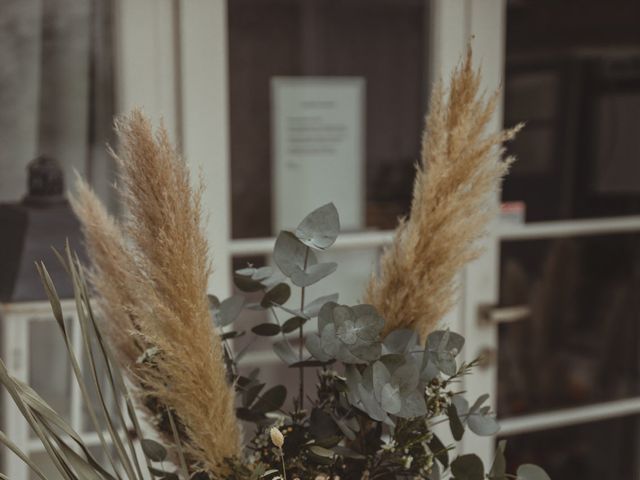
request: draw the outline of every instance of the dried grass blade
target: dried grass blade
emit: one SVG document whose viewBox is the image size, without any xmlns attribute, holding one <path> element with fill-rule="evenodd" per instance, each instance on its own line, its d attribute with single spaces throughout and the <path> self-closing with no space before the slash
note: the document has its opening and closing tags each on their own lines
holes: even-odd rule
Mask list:
<svg viewBox="0 0 640 480">
<path fill-rule="evenodd" d="M 122 388 L 117 388 L 113 373 L 114 369 L 120 373 L 119 368 L 108 351 L 108 348 L 104 341 L 104 338 L 94 315 L 88 292 L 86 279 L 78 257 L 74 255 L 80 282 L 83 297 L 90 322 L 90 326 L 100 348 L 101 356 L 108 373 L 109 384 L 116 400 L 116 412 L 122 428 L 126 433 L 127 427 L 120 403 L 117 399 L 122 398 L 128 400 L 128 391 L 122 381 Z M 129 435 L 125 435 L 136 471 L 140 479 L 144 478 L 135 447 Z M 136 418 L 134 425 L 139 438 L 143 438 Z M 131 406 L 131 411 L 136 412 L 132 405 Z"/>
<path fill-rule="evenodd" d="M 181 444 L 179 434 L 175 422 L 174 417 L 170 409 L 167 408 L 167 412 L 171 428 L 173 434 L 180 463 L 181 468 L 185 479 L 189 478 L 189 475 L 182 445 Z"/>
<path fill-rule="evenodd" d="M 69 245 L 67 242 L 66 252 L 71 273 L 75 300 L 79 323 L 80 324 L 84 350 L 88 360 L 89 360 L 90 372 L 94 387 L 98 394 L 103 415 L 106 421 L 107 427 L 114 445 L 117 455 L 127 474 L 130 479 L 136 478 L 133 466 L 127 454 L 123 444 L 111 417 L 98 376 L 96 365 L 88 329 L 85 307 L 82 298 L 83 293 L 81 288 L 77 270 L 73 260 Z"/>
<path fill-rule="evenodd" d="M 9 373 L 4 363 L 0 358 L 0 383 L 5 387 L 23 416 L 42 443 L 46 452 L 54 465 L 61 475 L 66 480 L 74 480 L 69 474 L 68 470 L 59 457 L 42 426 L 34 416 L 24 401 L 21 395 L 15 379 Z"/>
<path fill-rule="evenodd" d="M 118 472 L 117 464 L 113 459 L 103 433 L 103 430 L 99 423 L 98 418 L 88 391 L 79 363 L 77 359 L 66 328 L 60 305 L 60 301 L 50 276 L 43 262 L 36 265 L 54 313 L 54 315 L 61 330 L 74 375 L 79 387 L 94 429 L 99 438 L 101 445 L 108 460 L 116 473 Z"/>
<path fill-rule="evenodd" d="M 0 430 L 0 442 L 4 445 L 23 461 L 41 480 L 48 480 L 44 474 L 36 464 L 13 442 L 6 436 L 4 432 Z M 1 478 L 8 478 L 0 473 Z"/>
</svg>

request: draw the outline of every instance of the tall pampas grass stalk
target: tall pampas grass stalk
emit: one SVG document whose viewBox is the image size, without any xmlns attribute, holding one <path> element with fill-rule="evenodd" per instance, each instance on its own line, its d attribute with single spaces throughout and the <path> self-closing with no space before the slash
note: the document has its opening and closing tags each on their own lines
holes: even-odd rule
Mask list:
<svg viewBox="0 0 640 480">
<path fill-rule="evenodd" d="M 495 113 L 499 96 L 498 90 L 488 97 L 480 90 L 481 72 L 473 67 L 471 48 L 453 73 L 447 90 L 441 81 L 437 82 L 433 90 L 422 143 L 421 161 L 417 166 L 410 217 L 400 222 L 393 243 L 383 255 L 379 273 L 372 276 L 366 290 L 365 301 L 374 305 L 386 319 L 385 332 L 400 328 L 409 328 L 418 331 L 425 339 L 456 301 L 456 276 L 463 266 L 477 257 L 481 252 L 477 241 L 483 236 L 495 210 L 493 198 L 512 161 L 511 157 L 504 160 L 502 144 L 513 137 L 522 126 L 494 133 L 487 133 L 488 125 Z"/>
<path fill-rule="evenodd" d="M 201 187 L 192 188 L 186 164 L 173 147 L 163 126 L 154 132 L 148 119 L 137 109 L 118 120 L 115 125 L 121 147 L 118 154 L 113 153 L 120 171 L 118 189 L 126 214 L 122 224 L 111 218 L 89 188 L 81 182 L 72 204 L 82 223 L 93 268 L 91 279 L 107 324 L 106 330 L 122 364 L 130 373 L 131 380 L 137 385 L 140 402 L 156 416 L 154 424 L 169 443 L 173 440 L 164 412 L 168 412 L 180 433 L 180 441 L 192 470 L 203 468 L 219 474 L 225 470 L 224 459 L 241 456 L 240 430 L 235 415 L 233 388 L 227 382 L 221 341 L 212 324 L 206 295 L 208 278 L 211 270 L 207 244 L 201 222 Z"/>
</svg>

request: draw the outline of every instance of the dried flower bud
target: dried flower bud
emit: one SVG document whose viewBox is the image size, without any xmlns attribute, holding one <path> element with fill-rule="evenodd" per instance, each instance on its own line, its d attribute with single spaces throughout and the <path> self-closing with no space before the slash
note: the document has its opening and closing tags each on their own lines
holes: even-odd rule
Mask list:
<svg viewBox="0 0 640 480">
<path fill-rule="evenodd" d="M 284 436 L 281 431 L 277 428 L 276 427 L 272 427 L 270 431 L 270 434 L 271 440 L 276 447 L 281 448 L 283 448 L 282 447 L 284 443 Z"/>
</svg>

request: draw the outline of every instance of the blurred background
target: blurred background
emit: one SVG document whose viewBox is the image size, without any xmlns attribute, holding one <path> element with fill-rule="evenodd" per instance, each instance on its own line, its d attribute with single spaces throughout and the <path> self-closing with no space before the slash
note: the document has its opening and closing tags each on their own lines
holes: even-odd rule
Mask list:
<svg viewBox="0 0 640 480">
<path fill-rule="evenodd" d="M 460 274 L 460 303 L 444 322 L 467 337 L 466 359 L 484 355 L 480 370 L 463 385 L 473 397 L 489 391 L 502 426 L 510 464 L 530 462 L 543 466 L 553 478 L 569 480 L 640 479 L 640 3 L 632 0 L 243 0 L 0 0 L 0 314 L 3 358 L 15 375 L 31 384 L 81 431 L 87 426 L 86 414 L 32 264 L 43 257 L 59 281 L 61 296 L 71 296 L 48 246 L 63 247 L 65 237 L 81 250 L 78 229 L 64 196 L 73 190 L 74 171 L 87 178 L 115 215 L 120 211 L 112 189 L 115 169 L 104 148 L 113 138 L 112 117 L 139 105 L 158 122 L 161 118 L 195 171 L 201 170 L 207 186 L 205 202 L 211 214 L 208 229 L 216 270 L 210 290 L 222 298 L 232 292 L 232 269 L 268 264 L 274 236 L 326 201 L 337 203 L 344 232 L 329 255 L 341 263 L 328 285 L 315 286 L 311 295 L 341 292 L 340 302 L 355 302 L 400 216 L 407 214 L 429 92 L 434 79 L 448 76 L 470 38 L 488 90 L 502 85 L 502 107 L 492 129 L 525 121 L 527 126 L 507 149 L 518 158 L 501 192 L 502 213 L 485 242 L 486 254 Z M 46 456 L 4 396 L 2 430 L 39 462 Z M 249 346 L 246 366 L 277 364 L 267 340 Z M 497 440 L 466 435 L 462 448 L 490 459 Z M 5 456 L 1 470 L 13 480 L 24 480 L 32 475 L 13 457 Z M 289 372 L 271 367 L 269 374 L 281 379 Z M 71 333 L 80 352 L 79 332 Z"/>
</svg>

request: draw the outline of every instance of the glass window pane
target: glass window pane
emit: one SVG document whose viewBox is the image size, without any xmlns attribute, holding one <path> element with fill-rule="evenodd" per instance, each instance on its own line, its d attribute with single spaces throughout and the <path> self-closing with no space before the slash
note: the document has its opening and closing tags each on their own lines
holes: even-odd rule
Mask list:
<svg viewBox="0 0 640 480">
<path fill-rule="evenodd" d="M 501 325 L 499 330 L 498 397 L 498 414 L 503 417 L 550 409 L 581 405 L 633 396 L 640 393 L 640 352 L 638 345 L 640 330 L 640 301 L 637 293 L 640 289 L 640 234 L 622 234 L 557 239 L 502 242 L 500 296 L 502 305 L 528 305 L 531 309 L 531 317 L 519 322 Z"/>
<path fill-rule="evenodd" d="M 234 238 L 271 236 L 285 226 L 290 227 L 300 220 L 298 210 L 306 213 L 330 200 L 337 204 L 348 229 L 394 228 L 398 216 L 408 212 L 415 164 L 418 158 L 426 97 L 427 2 L 420 0 L 236 0 L 228 4 L 232 202 L 232 229 Z"/>
<path fill-rule="evenodd" d="M 632 416 L 568 427 L 508 437 L 506 453 L 508 464 L 508 472 L 515 472 L 518 466 L 525 463 L 535 463 L 544 468 L 552 479 L 573 480 L 632 479 L 639 478 L 640 472 L 638 449 L 640 418 Z"/>
<path fill-rule="evenodd" d="M 2 34 L 0 45 L 0 140 L 0 202 L 20 200 L 26 194 L 26 163 L 40 155 L 55 158 L 64 169 L 67 185 L 73 185 L 74 169 L 93 181 L 99 192 L 109 199 L 114 165 L 103 146 L 113 140 L 112 127 L 114 107 L 112 0 L 78 1 L 74 0 L 18 1 L 0 1 L 0 30 Z"/>
<path fill-rule="evenodd" d="M 507 2 L 507 55 L 505 85 L 505 125 L 511 125 L 524 121 L 527 127 L 508 148 L 518 159 L 504 183 L 503 201 L 525 201 L 528 221 L 614 216 L 640 213 L 640 168 L 637 160 L 640 152 L 640 41 L 635 20 L 640 14 L 640 3 L 626 0 L 616 0 L 605 8 L 600 0 L 586 0 L 579 2 L 519 1 Z"/>
</svg>

